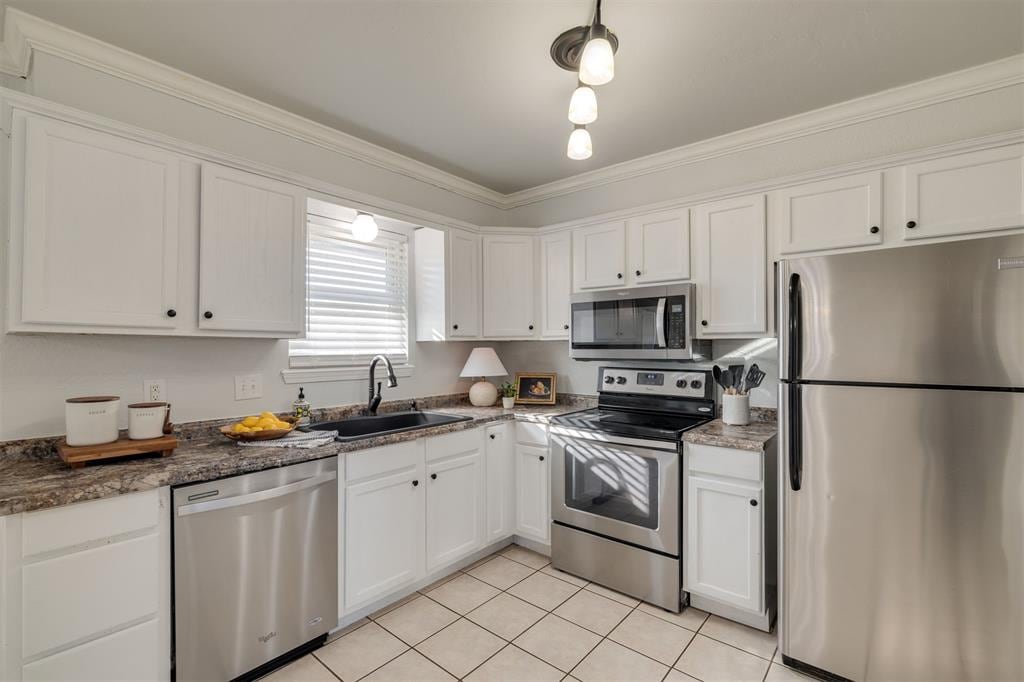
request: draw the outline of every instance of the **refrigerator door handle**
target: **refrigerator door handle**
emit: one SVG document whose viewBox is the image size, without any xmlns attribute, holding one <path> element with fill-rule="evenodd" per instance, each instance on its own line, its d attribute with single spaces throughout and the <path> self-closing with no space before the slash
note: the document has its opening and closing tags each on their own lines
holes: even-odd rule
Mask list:
<svg viewBox="0 0 1024 682">
<path fill-rule="evenodd" d="M 790 275 L 788 288 L 787 335 L 788 356 L 787 360 L 788 368 L 788 379 L 794 381 L 800 378 L 800 367 L 802 352 L 802 302 L 800 274 L 794 273 Z"/>
<path fill-rule="evenodd" d="M 785 426 L 787 433 L 789 479 L 792 491 L 797 491 L 801 490 L 803 456 L 802 455 L 802 402 L 801 398 L 802 388 L 801 384 L 790 384 L 786 387 L 788 392 L 787 417 L 787 422 Z"/>
</svg>

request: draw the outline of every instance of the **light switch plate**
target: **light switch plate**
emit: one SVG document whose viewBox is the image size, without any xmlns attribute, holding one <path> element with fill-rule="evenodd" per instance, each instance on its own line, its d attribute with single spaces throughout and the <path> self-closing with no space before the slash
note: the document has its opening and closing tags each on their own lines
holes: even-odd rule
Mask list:
<svg viewBox="0 0 1024 682">
<path fill-rule="evenodd" d="M 160 402 L 167 401 L 167 394 L 165 382 L 162 378 L 155 380 L 144 380 L 144 401 L 149 402 Z"/>
<path fill-rule="evenodd" d="M 239 375 L 234 376 L 235 386 L 235 400 L 244 400 L 261 398 L 263 394 L 262 389 L 262 374 Z"/>
</svg>

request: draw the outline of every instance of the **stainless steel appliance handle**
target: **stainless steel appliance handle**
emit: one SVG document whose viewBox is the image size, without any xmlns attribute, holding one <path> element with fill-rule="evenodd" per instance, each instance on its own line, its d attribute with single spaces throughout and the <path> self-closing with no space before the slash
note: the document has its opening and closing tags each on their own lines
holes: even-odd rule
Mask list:
<svg viewBox="0 0 1024 682">
<path fill-rule="evenodd" d="M 256 492 L 181 506 L 177 510 L 177 517 L 235 507 L 276 498 L 317 486 L 337 478 L 336 472 L 330 471 L 318 475 L 290 483 L 285 485 Z"/>
<path fill-rule="evenodd" d="M 665 319 L 667 298 L 663 297 L 658 299 L 656 315 L 656 334 L 658 346 L 662 348 L 666 347 L 667 343 L 665 331 Z"/>
<path fill-rule="evenodd" d="M 788 380 L 795 381 L 800 379 L 802 347 L 802 294 L 799 274 L 794 273 L 789 277 L 788 294 L 787 327 L 786 332 L 788 336 L 787 342 L 788 352 L 787 362 L 788 366 Z"/>
<path fill-rule="evenodd" d="M 786 426 L 787 434 L 785 439 L 788 450 L 788 462 L 790 485 L 793 491 L 801 490 L 803 457 L 802 453 L 802 386 L 798 384 L 788 384 L 787 422 Z"/>
</svg>

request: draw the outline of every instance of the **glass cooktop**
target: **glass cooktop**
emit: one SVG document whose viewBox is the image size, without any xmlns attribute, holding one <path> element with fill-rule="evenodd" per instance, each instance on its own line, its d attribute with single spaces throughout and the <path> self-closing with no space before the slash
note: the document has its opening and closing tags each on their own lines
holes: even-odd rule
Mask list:
<svg viewBox="0 0 1024 682">
<path fill-rule="evenodd" d="M 552 423 L 585 430 L 598 431 L 611 434 L 661 440 L 678 440 L 683 432 L 710 421 L 712 417 L 654 412 L 638 412 L 597 407 L 578 412 L 561 415 L 552 419 Z"/>
</svg>

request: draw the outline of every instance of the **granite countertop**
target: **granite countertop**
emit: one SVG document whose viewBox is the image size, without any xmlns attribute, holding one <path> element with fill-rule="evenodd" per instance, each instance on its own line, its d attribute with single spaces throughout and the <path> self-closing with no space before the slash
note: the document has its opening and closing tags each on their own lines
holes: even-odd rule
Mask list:
<svg viewBox="0 0 1024 682">
<path fill-rule="evenodd" d="M 774 411 L 771 411 L 771 416 L 766 415 L 762 420 L 754 421 L 745 426 L 739 426 L 727 425 L 719 418 L 684 433 L 683 438 L 684 442 L 705 445 L 745 450 L 757 452 L 763 452 L 768 445 L 777 435 L 777 423 L 774 417 Z"/>
<path fill-rule="evenodd" d="M 56 439 L 10 442 L 0 447 L 0 516 L 42 509 L 167 486 L 205 481 L 329 457 L 351 451 L 360 450 L 477 427 L 490 422 L 516 419 L 544 422 L 555 415 L 579 409 L 584 405 L 572 402 L 549 406 L 518 406 L 509 411 L 498 407 L 479 408 L 463 403 L 458 404 L 422 406 L 425 410 L 461 416 L 471 416 L 472 420 L 343 443 L 335 442 L 317 448 L 241 447 L 214 433 L 223 420 L 196 425 L 179 434 L 179 446 L 170 457 L 147 456 L 73 469 L 63 462 L 54 450 Z M 335 419 L 348 412 L 348 408 L 333 408 L 321 412 L 318 420 Z M 390 411 L 395 411 L 397 405 L 408 406 L 409 401 L 392 403 Z"/>
</svg>

